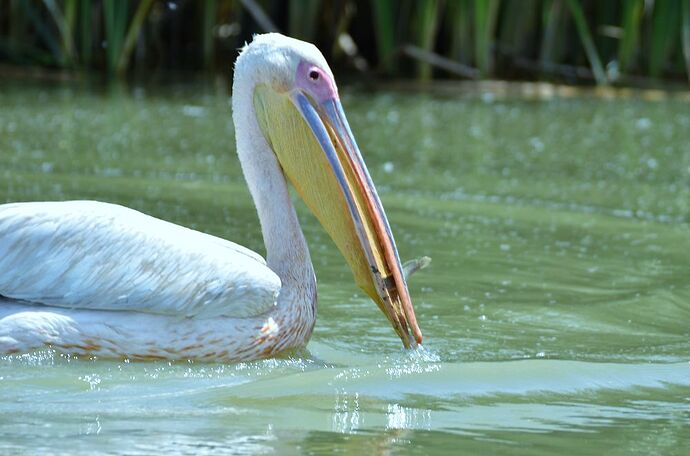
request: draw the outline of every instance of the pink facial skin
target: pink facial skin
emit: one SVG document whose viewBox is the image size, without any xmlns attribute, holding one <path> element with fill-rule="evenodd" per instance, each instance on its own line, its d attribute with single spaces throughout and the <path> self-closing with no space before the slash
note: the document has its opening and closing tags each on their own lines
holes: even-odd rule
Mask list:
<svg viewBox="0 0 690 456">
<path fill-rule="evenodd" d="M 295 85 L 310 95 L 320 104 L 329 100 L 339 100 L 337 89 L 333 80 L 328 74 L 318 67 L 303 60 L 299 64 L 297 68 L 295 80 Z"/>
</svg>

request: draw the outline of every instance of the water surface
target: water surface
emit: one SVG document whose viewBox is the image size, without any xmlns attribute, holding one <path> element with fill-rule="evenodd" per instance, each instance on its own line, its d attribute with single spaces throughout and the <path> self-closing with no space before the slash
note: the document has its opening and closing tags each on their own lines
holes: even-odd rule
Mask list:
<svg viewBox="0 0 690 456">
<path fill-rule="evenodd" d="M 313 338 L 305 351 L 278 359 L 238 364 L 138 362 L 77 359 L 46 352 L 0 358 L 0 452 L 64 453 L 187 454 L 279 453 L 448 454 L 462 450 L 510 454 L 551 454 L 562 451 L 601 454 L 683 454 L 690 443 L 690 147 L 690 104 L 671 96 L 652 102 L 639 97 L 605 99 L 589 96 L 535 100 L 446 93 L 365 92 L 344 88 L 343 103 L 389 217 L 403 259 L 429 255 L 433 265 L 412 278 L 409 286 L 425 338 L 425 349 L 407 353 L 374 304 L 356 289 L 343 259 L 304 205 L 298 207 L 319 280 L 319 315 Z M 146 213 L 230 239 L 264 254 L 257 219 L 234 152 L 234 136 L 227 97 L 204 85 L 93 91 L 74 86 L 1 85 L 0 92 L 0 201 L 93 199 L 124 204 Z"/>
</svg>

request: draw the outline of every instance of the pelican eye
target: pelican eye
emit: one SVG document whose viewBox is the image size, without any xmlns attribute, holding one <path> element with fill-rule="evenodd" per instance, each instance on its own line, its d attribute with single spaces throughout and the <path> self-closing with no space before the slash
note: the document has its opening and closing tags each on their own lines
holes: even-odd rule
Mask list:
<svg viewBox="0 0 690 456">
<path fill-rule="evenodd" d="M 315 70 L 311 70 L 309 74 L 309 78 L 313 81 L 317 81 L 319 78 L 319 73 Z"/>
</svg>

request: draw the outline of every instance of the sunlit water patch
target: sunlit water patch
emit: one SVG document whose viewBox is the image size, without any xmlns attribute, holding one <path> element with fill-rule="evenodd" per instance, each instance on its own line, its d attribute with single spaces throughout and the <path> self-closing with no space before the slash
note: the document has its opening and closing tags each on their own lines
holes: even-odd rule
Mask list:
<svg viewBox="0 0 690 456">
<path fill-rule="evenodd" d="M 315 220 L 302 206 L 298 207 L 319 280 L 319 314 L 314 336 L 306 350 L 276 359 L 237 364 L 151 363 L 71 358 L 48 352 L 0 357 L 0 453 L 186 453 L 190 454 L 380 452 L 452 454 L 462 450 L 533 454 L 561 452 L 683 454 L 690 442 L 690 290 L 688 283 L 690 232 L 690 116 L 687 102 L 668 97 L 663 100 L 575 98 L 540 101 L 395 92 L 359 93 L 344 88 L 343 104 L 388 213 L 403 260 L 428 254 L 433 264 L 410 279 L 411 292 L 425 337 L 424 349 L 406 353 L 380 312 L 354 285 L 343 259 Z M 91 92 L 72 87 L 12 87 L 0 91 L 0 201 L 91 199 L 115 202 L 229 239 L 263 253 L 258 223 L 234 153 L 234 138 L 227 99 L 196 85 L 173 89 Z"/>
</svg>

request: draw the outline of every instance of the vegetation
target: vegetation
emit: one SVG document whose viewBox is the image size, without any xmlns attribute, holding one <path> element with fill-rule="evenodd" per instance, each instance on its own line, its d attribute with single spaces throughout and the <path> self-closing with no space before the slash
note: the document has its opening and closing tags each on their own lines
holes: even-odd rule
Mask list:
<svg viewBox="0 0 690 456">
<path fill-rule="evenodd" d="M 547 79 L 578 83 L 635 85 L 675 80 L 690 80 L 690 0 L 247 0 L 0 0 L 0 60 L 6 64 L 59 68 L 72 71 L 89 70 L 111 75 L 176 70 L 228 71 L 238 47 L 254 33 L 275 30 L 316 43 L 336 65 L 386 77 L 415 77 L 425 81 L 434 77 L 469 78 Z"/>
</svg>

